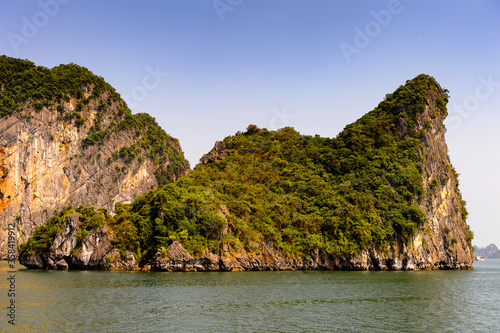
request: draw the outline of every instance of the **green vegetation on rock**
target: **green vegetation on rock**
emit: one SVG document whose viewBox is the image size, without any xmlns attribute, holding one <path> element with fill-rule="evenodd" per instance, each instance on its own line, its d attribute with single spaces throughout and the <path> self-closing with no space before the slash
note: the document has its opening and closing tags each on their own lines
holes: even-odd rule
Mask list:
<svg viewBox="0 0 500 333">
<path fill-rule="evenodd" d="M 64 208 L 59 212 L 55 212 L 55 215 L 49 219 L 46 223 L 38 227 L 27 241 L 19 246 L 19 256 L 25 256 L 34 251 L 39 251 L 43 253 L 48 252 L 53 243 L 56 236 L 61 230 L 61 226 L 67 217 L 72 214 L 78 214 L 79 225 L 79 229 L 76 234 L 78 241 L 77 247 L 81 246 L 81 242 L 86 239 L 87 236 L 90 231 L 103 226 L 110 221 L 111 217 L 107 212 L 106 209 L 100 209 L 96 212 L 94 207 L 87 207 L 81 206 L 77 208 L 69 207 Z"/>
<path fill-rule="evenodd" d="M 438 86 L 432 77 L 420 75 L 392 93 L 372 111 L 348 126 L 334 139 L 301 135 L 291 127 L 272 132 L 250 124 L 245 132 L 239 132 L 224 139 L 228 154 L 220 161 L 199 165 L 186 176 L 176 182 L 137 197 L 132 204 L 116 204 L 116 216 L 106 216 L 106 221 L 113 233 L 113 242 L 123 255 L 130 250 L 144 265 L 161 249 L 178 239 L 191 254 L 200 255 L 206 250 L 216 253 L 225 245 L 234 250 L 243 249 L 248 253 L 260 254 L 262 243 L 269 243 L 289 256 L 309 256 L 313 250 L 326 257 L 339 257 L 359 254 L 361 250 L 374 246 L 383 250 L 398 239 L 406 241 L 427 221 L 426 215 L 417 205 L 427 192 L 438 185 L 439 179 L 433 179 L 428 190 L 423 186 L 423 129 L 428 128 L 431 123 L 419 124 L 419 115 L 426 109 L 430 94 L 437 92 Z M 145 136 L 135 146 L 120 149 L 119 158 L 130 158 L 139 147 L 150 148 L 150 158 L 158 157 L 163 134 L 155 131 L 156 126 L 148 127 L 152 120 L 145 115 L 126 116 L 118 127 L 147 128 Z M 44 244 L 44 232 L 50 239 L 53 230 L 46 226 L 37 230 L 29 242 Z M 438 114 L 446 111 L 447 94 L 435 102 Z M 24 245 L 24 249 L 35 249 L 35 245 Z M 463 201 L 462 216 L 467 217 Z M 63 217 L 60 212 L 57 222 Z"/>
<path fill-rule="evenodd" d="M 134 147 L 118 147 L 115 160 L 121 157 L 125 163 L 130 163 L 137 157 L 141 163 L 147 156 L 157 166 L 156 177 L 160 185 L 168 183 L 180 177 L 190 167 L 183 155 L 178 140 L 170 136 L 159 126 L 154 118 L 145 113 L 133 114 L 112 86 L 105 82 L 103 78 L 94 74 L 86 68 L 74 64 L 62 65 L 49 69 L 42 66 L 36 66 L 33 62 L 0 55 L 0 117 L 16 116 L 20 118 L 28 118 L 43 110 L 55 114 L 58 122 L 73 123 L 82 133 L 82 150 L 95 146 L 101 146 L 113 136 L 120 138 L 134 132 L 136 142 Z"/>
<path fill-rule="evenodd" d="M 2 82 L 2 88 L 0 92 L 0 116 L 8 116 L 21 111 L 24 103 L 32 104 L 36 110 L 40 110 L 44 107 L 48 107 L 73 98 L 81 100 L 82 106 L 85 99 L 83 95 L 82 89 L 87 87 L 92 89 L 92 95 L 89 97 L 98 97 L 102 93 L 110 91 L 119 96 L 109 84 L 105 82 L 103 78 L 93 74 L 85 68 L 74 64 L 62 65 L 51 69 L 41 66 L 37 66 L 31 61 L 12 58 L 2 55 L 0 58 L 0 82 Z"/>
</svg>

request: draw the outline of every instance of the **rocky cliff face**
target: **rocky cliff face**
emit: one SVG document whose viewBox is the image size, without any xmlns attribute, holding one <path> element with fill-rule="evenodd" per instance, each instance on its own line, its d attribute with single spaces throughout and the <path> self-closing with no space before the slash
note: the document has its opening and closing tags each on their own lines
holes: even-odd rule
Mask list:
<svg viewBox="0 0 500 333">
<path fill-rule="evenodd" d="M 80 229 L 79 222 L 79 214 L 71 214 L 65 220 L 61 227 L 61 232 L 58 233 L 48 253 L 42 253 L 36 252 L 26 257 L 21 259 L 22 264 L 29 268 L 36 268 L 59 269 L 63 270 L 75 268 L 80 269 L 139 269 L 138 265 L 132 253 L 126 253 L 126 259 L 123 260 L 112 244 L 110 232 L 108 227 L 99 228 L 91 231 L 83 242 L 79 242 L 77 233 Z"/>
<path fill-rule="evenodd" d="M 458 186 L 458 176 L 451 164 L 445 139 L 446 130 L 443 122 L 447 115 L 447 111 L 443 104 L 446 94 L 436 82 L 436 90 L 429 90 L 423 98 L 425 107 L 410 116 L 415 122 L 410 126 L 402 117 L 398 119 L 397 127 L 398 133 L 402 138 L 419 132 L 422 139 L 423 147 L 420 152 L 423 159 L 422 166 L 422 175 L 425 195 L 417 201 L 418 206 L 425 214 L 429 223 L 418 228 L 416 232 L 407 243 L 399 239 L 394 239 L 394 243 L 384 251 L 373 249 L 365 250 L 360 256 L 350 259 L 346 258 L 346 262 L 349 267 L 360 269 L 466 269 L 473 267 L 473 253 L 470 241 L 472 235 L 465 221 L 467 214 Z M 404 113 L 406 110 L 395 107 L 393 113 Z"/>
<path fill-rule="evenodd" d="M 420 76 L 413 80 L 412 87 L 421 83 L 429 86 L 424 93 L 415 94 L 415 102 L 402 102 L 406 95 L 382 102 L 377 112 L 389 112 L 393 115 L 386 119 L 395 119 L 393 124 L 382 122 L 388 128 L 393 128 L 400 143 L 409 138 L 418 141 L 418 156 L 413 158 L 419 162 L 418 190 L 413 192 L 401 191 L 409 198 L 408 205 L 418 206 L 418 213 L 410 209 L 410 214 L 423 214 L 425 222 L 403 224 L 415 228 L 405 236 L 404 229 L 393 228 L 390 242 L 379 243 L 375 241 L 355 254 L 326 255 L 313 247 L 310 253 L 293 255 L 279 249 L 269 240 L 238 245 L 235 234 L 239 232 L 256 233 L 248 228 L 237 230 L 233 213 L 222 204 L 216 214 L 225 221 L 213 237 L 219 241 L 219 251 L 205 249 L 197 254 L 188 251 L 188 242 L 182 244 L 187 235 L 179 237 L 183 230 L 170 245 L 159 248 L 151 260 L 143 262 L 131 252 L 121 253 L 107 241 L 113 238 L 110 230 L 105 227 L 94 230 L 80 251 L 74 250 L 76 245 L 70 241 L 78 226 L 73 217 L 69 216 L 48 252 L 33 251 L 21 259 L 21 263 L 29 267 L 48 268 L 135 269 L 174 271 L 208 271 L 340 269 L 359 270 L 471 269 L 473 264 L 473 256 L 471 242 L 472 234 L 466 223 L 467 212 L 458 187 L 458 177 L 450 162 L 444 136 L 445 132 L 443 121 L 447 115 L 446 106 L 447 93 L 429 76 Z M 214 164 L 216 168 L 223 170 L 223 164 L 229 155 L 227 145 L 218 141 L 212 151 L 203 157 L 202 162 L 206 165 Z M 165 210 L 158 209 L 159 213 L 152 217 L 157 225 L 170 223 Z M 215 171 L 205 168 L 194 179 L 201 178 L 204 185 L 207 181 L 206 174 Z M 208 186 L 205 192 L 210 195 L 216 190 L 215 186 Z M 232 177 L 247 170 L 234 166 L 230 167 L 237 170 Z M 314 230 L 313 220 L 304 219 L 310 224 L 306 230 Z M 287 132 L 280 132 L 280 140 L 286 141 Z M 242 151 L 253 151 L 258 148 L 248 145 Z M 388 176 L 389 187 L 403 186 L 392 182 Z M 253 155 L 238 161 L 254 161 Z M 382 223 L 379 215 L 372 223 Z M 335 159 L 327 159 L 328 163 L 338 163 Z M 221 188 L 228 186 L 229 182 L 222 182 Z M 271 158 L 267 153 L 262 155 L 267 159 Z M 193 211 L 189 210 L 188 214 L 193 216 Z M 174 214 L 181 214 L 178 209 Z"/>
<path fill-rule="evenodd" d="M 208 153 L 203 155 L 201 159 L 201 163 L 205 164 L 222 160 L 227 154 L 227 149 L 224 142 L 222 141 L 216 141 L 216 142 L 212 150 Z"/>
<path fill-rule="evenodd" d="M 116 202 L 130 202 L 138 195 L 157 188 L 159 184 L 175 180 L 188 172 L 189 166 L 176 139 L 170 137 L 159 128 L 154 119 L 146 115 L 132 115 L 119 95 L 101 79 L 82 68 L 75 65 L 59 66 L 57 76 L 51 75 L 53 71 L 38 67 L 26 61 L 2 57 L 1 93 L 0 144 L 0 257 L 6 257 L 7 231 L 8 223 L 16 222 L 17 239 L 19 244 L 26 240 L 36 227 L 44 223 L 56 211 L 67 205 L 104 207 L 112 212 Z M 24 76 L 28 76 L 32 81 L 41 80 L 34 86 L 21 87 L 26 94 L 19 98 L 19 81 L 25 82 Z M 76 93 L 64 87 L 71 86 L 70 80 L 78 80 Z M 43 89 L 56 85 L 54 96 Z M 159 152 L 152 149 L 152 143 L 157 145 Z M 151 133 L 157 137 L 152 140 Z"/>
<path fill-rule="evenodd" d="M 446 95 L 436 82 L 436 90 L 428 91 L 425 97 L 425 109 L 415 115 L 415 131 L 423 133 L 423 148 L 421 152 L 423 159 L 423 182 L 425 193 L 424 197 L 418 200 L 418 205 L 428 218 L 429 224 L 418 229 L 416 234 L 407 245 L 400 244 L 399 249 L 395 249 L 395 258 L 410 267 L 471 268 L 473 263 L 473 254 L 471 244 L 472 235 L 466 223 L 467 212 L 459 190 L 458 175 L 453 168 L 448 155 L 448 150 L 445 140 L 445 127 L 443 123 L 447 113 L 444 103 Z M 406 125 L 402 120 L 398 129 L 404 135 Z"/>
<path fill-rule="evenodd" d="M 422 97 L 424 106 L 416 110 L 406 110 L 398 105 L 393 106 L 392 114 L 404 114 L 407 119 L 411 119 L 412 125 L 402 116 L 397 121 L 396 128 L 401 139 L 410 136 L 418 136 L 423 144 L 419 152 L 422 157 L 422 172 L 424 195 L 415 201 L 418 206 L 426 215 L 428 223 L 419 227 L 407 242 L 400 237 L 394 236 L 392 244 L 382 250 L 374 245 L 368 249 L 363 250 L 359 255 L 334 258 L 320 257 L 316 251 L 312 251 L 308 257 L 288 257 L 268 243 L 260 244 L 261 255 L 248 254 L 242 249 L 231 251 L 226 245 L 218 255 L 207 253 L 200 259 L 178 254 L 183 251 L 158 253 L 153 268 L 163 270 L 266 270 L 285 269 L 289 270 L 302 269 L 404 270 L 427 269 L 469 269 L 473 267 L 473 253 L 471 244 L 472 234 L 465 221 L 467 214 L 458 186 L 458 176 L 451 164 L 445 139 L 445 127 L 443 122 L 447 115 L 446 106 L 447 93 L 434 80 L 434 86 Z M 215 155 L 219 148 L 217 144 L 202 162 L 213 162 L 207 158 Z M 180 248 L 181 244 L 172 244 L 176 248 Z"/>
<path fill-rule="evenodd" d="M 429 90 L 422 96 L 424 106 L 417 111 L 407 110 L 398 105 L 393 106 L 393 113 L 409 116 L 413 123 L 409 125 L 403 116 L 398 119 L 396 126 L 400 138 L 417 135 L 421 138 L 422 174 L 424 190 L 424 196 L 417 200 L 418 207 L 425 213 L 428 223 L 418 228 L 407 242 L 395 236 L 391 245 L 382 250 L 374 246 L 363 251 L 358 255 L 330 259 L 320 257 L 314 250 L 307 258 L 287 257 L 267 243 L 260 244 L 262 255 L 247 255 L 243 249 L 232 253 L 226 246 L 219 255 L 207 254 L 202 258 L 194 258 L 183 256 L 177 256 L 167 253 L 163 258 L 159 252 L 153 268 L 171 270 L 203 270 L 212 270 L 216 266 L 222 270 L 305 269 L 403 270 L 426 269 L 469 269 L 473 267 L 473 254 L 470 240 L 472 235 L 465 221 L 467 214 L 458 186 L 458 176 L 451 164 L 445 139 L 445 127 L 443 122 L 447 115 L 446 104 L 447 95 L 435 81 L 434 88 Z M 217 144 L 208 156 L 217 155 Z"/>
</svg>

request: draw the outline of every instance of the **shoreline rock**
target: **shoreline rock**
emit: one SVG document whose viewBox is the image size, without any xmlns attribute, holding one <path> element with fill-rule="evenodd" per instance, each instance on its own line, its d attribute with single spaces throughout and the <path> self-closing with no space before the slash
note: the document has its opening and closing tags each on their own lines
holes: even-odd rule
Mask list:
<svg viewBox="0 0 500 333">
<path fill-rule="evenodd" d="M 73 253 L 68 256 L 60 255 L 49 255 L 45 260 L 42 254 L 35 253 L 19 261 L 28 268 L 49 269 L 67 269 L 115 270 L 183 272 L 218 271 L 254 271 L 337 270 L 360 271 L 401 271 L 449 269 L 462 270 L 473 269 L 473 265 L 461 262 L 454 259 L 433 262 L 429 260 L 421 260 L 405 252 L 393 258 L 375 249 L 364 250 L 358 255 L 350 257 L 330 258 L 321 257 L 314 250 L 309 257 L 287 257 L 267 243 L 261 245 L 268 251 L 259 255 L 245 253 L 241 250 L 235 253 L 223 250 L 223 256 L 205 250 L 202 257 L 195 257 L 188 253 L 179 241 L 175 241 L 167 249 L 163 248 L 155 256 L 153 262 L 141 267 L 132 253 L 128 251 L 126 261 L 120 259 L 120 254 L 115 248 L 102 256 L 102 251 L 93 251 L 90 257 L 81 255 L 86 251 Z M 92 261 L 82 259 L 82 256 L 88 258 L 100 258 Z M 90 244 L 96 249 L 98 248 L 94 239 Z M 107 238 L 103 236 L 104 242 Z"/>
</svg>

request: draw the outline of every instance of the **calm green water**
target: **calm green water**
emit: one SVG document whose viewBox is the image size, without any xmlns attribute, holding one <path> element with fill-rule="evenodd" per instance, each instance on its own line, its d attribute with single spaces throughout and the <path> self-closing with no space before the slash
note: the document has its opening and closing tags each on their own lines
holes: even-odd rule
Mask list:
<svg viewBox="0 0 500 333">
<path fill-rule="evenodd" d="M 361 272 L 250 272 L 176 273 L 142 272 L 56 271 L 18 270 L 16 274 L 16 329 L 7 323 L 8 287 L 7 262 L 0 262 L 0 284 L 2 316 L 0 331 L 41 332 L 500 332 L 500 259 L 476 263 L 474 271 Z"/>
</svg>

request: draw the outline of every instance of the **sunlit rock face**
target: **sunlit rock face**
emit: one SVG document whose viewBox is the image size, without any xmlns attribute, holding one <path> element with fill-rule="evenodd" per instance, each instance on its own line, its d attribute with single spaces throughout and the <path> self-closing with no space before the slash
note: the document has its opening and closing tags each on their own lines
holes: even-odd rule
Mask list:
<svg viewBox="0 0 500 333">
<path fill-rule="evenodd" d="M 105 207 L 112 213 L 116 202 L 130 202 L 137 196 L 168 182 L 174 181 L 189 171 L 189 164 L 185 159 L 177 139 L 168 136 L 156 123 L 153 118 L 145 114 L 133 115 L 118 94 L 100 78 L 81 67 L 73 65 L 57 67 L 61 71 L 69 72 L 69 76 L 78 80 L 81 75 L 81 90 L 74 95 L 61 89 L 60 95 L 64 98 L 31 98 L 11 104 L 10 109 L 2 108 L 0 122 L 0 257 L 5 258 L 7 254 L 7 230 L 14 225 L 18 245 L 26 240 L 37 226 L 44 223 L 54 212 L 67 205 Z M 2 56 L 0 63 L 6 69 L 19 68 L 19 76 L 27 72 L 35 78 L 43 73 L 52 73 L 47 69 L 41 70 L 29 62 Z M 19 87 L 9 85 L 9 77 L 4 77 L 0 83 L 4 96 L 12 90 L 12 96 L 18 95 Z M 52 85 L 57 78 L 52 75 L 40 82 L 39 86 Z M 147 133 L 161 133 L 153 146 Z M 97 91 L 94 84 L 89 79 L 101 82 L 104 87 Z"/>
</svg>

